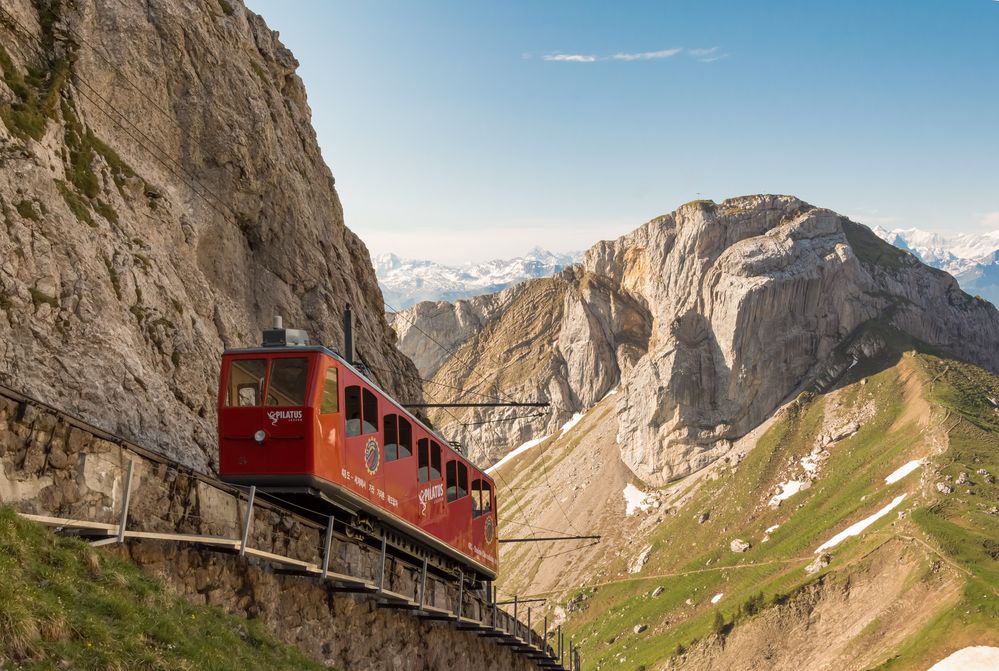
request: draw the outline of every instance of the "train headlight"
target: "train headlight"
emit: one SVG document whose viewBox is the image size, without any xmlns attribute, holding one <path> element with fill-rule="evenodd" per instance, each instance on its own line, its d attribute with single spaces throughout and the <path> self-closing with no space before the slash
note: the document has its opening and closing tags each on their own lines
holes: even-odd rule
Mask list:
<svg viewBox="0 0 999 671">
<path fill-rule="evenodd" d="M 262 444 L 266 437 L 265 431 L 261 429 L 261 430 L 256 431 L 254 435 L 254 439 L 258 444 Z"/>
</svg>

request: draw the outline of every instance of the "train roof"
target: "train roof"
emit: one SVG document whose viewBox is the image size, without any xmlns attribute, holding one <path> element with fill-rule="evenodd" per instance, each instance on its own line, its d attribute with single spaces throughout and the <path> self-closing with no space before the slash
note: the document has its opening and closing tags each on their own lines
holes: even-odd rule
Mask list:
<svg viewBox="0 0 999 671">
<path fill-rule="evenodd" d="M 279 346 L 236 348 L 228 348 L 223 351 L 223 355 L 238 354 L 270 354 L 278 352 L 282 353 L 315 352 L 321 353 L 331 357 L 362 379 L 402 412 L 429 433 L 440 440 L 441 445 L 466 461 L 477 469 L 484 476 L 495 484 L 494 479 L 468 457 L 458 452 L 452 447 L 447 439 L 436 430 L 430 427 L 403 406 L 364 373 L 343 358 L 338 352 L 322 345 L 295 345 L 291 346 Z"/>
</svg>

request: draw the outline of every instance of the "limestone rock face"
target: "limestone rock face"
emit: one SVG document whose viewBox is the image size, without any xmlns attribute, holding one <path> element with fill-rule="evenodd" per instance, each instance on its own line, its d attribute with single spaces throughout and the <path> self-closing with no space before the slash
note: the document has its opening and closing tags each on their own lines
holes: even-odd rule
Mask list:
<svg viewBox="0 0 999 671">
<path fill-rule="evenodd" d="M 433 416 L 445 430 L 470 442 L 472 454 L 488 463 L 523 441 L 556 432 L 562 424 L 620 385 L 616 408 L 620 457 L 645 482 L 660 484 L 703 467 L 725 453 L 734 441 L 756 427 L 786 400 L 808 387 L 832 384 L 848 369 L 885 349 L 883 332 L 899 331 L 996 372 L 999 368 L 999 314 L 990 303 L 963 294 L 952 277 L 879 240 L 870 230 L 828 210 L 817 208 L 790 196 L 761 195 L 730 199 L 720 204 L 698 201 L 651 221 L 617 240 L 600 242 L 586 253 L 583 263 L 551 279 L 530 281 L 499 294 L 454 303 L 421 304 L 394 317 L 397 329 L 406 322 L 448 342 L 456 356 L 434 354 L 426 338 L 402 340 L 401 347 L 434 382 L 425 389 L 442 397 L 471 399 L 469 392 L 552 402 L 552 412 L 544 417 L 479 425 L 486 415 Z M 515 416 L 514 411 L 493 412 L 488 419 Z"/>
<path fill-rule="evenodd" d="M 340 313 L 349 302 L 358 316 L 357 349 L 379 384 L 405 401 L 420 397 L 416 369 L 395 349 L 367 249 L 346 227 L 332 176 L 318 149 L 296 60 L 263 21 L 236 1 L 110 3 L 99 0 L 55 4 L 41 16 L 30 0 L 11 0 L 1 21 L 0 160 L 0 380 L 83 415 L 108 429 L 159 447 L 201 469 L 215 463 L 215 404 L 219 356 L 225 347 L 254 346 L 273 315 L 283 315 L 286 325 L 308 329 L 314 341 L 339 348 L 342 339 Z"/>
<path fill-rule="evenodd" d="M 499 293 L 455 303 L 422 303 L 396 315 L 393 324 L 400 334 L 400 348 L 417 363 L 423 377 L 433 379 L 425 385 L 426 397 L 434 401 L 458 400 L 471 402 L 550 401 L 554 412 L 546 413 L 520 408 L 461 411 L 433 410 L 429 417 L 450 437 L 466 445 L 472 458 L 484 463 L 494 462 L 519 443 L 554 432 L 578 410 L 587 408 L 608 393 L 646 350 L 652 322 L 646 307 L 633 296 L 616 291 L 606 280 L 574 267 L 556 276 L 523 283 Z M 450 356 L 435 340 L 455 354 Z"/>
</svg>

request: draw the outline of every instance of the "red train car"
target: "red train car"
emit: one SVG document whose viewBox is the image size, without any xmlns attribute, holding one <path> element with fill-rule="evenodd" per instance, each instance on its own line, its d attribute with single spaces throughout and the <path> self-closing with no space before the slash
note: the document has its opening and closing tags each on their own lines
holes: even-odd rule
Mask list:
<svg viewBox="0 0 999 671">
<path fill-rule="evenodd" d="M 496 498 L 494 481 L 335 352 L 324 347 L 307 345 L 304 332 L 277 328 L 265 332 L 264 347 L 232 350 L 223 353 L 218 400 L 219 473 L 223 481 L 241 485 L 255 485 L 263 491 L 298 492 L 322 497 L 347 510 L 367 514 L 473 570 L 481 579 L 495 579 L 497 564 Z"/>
</svg>

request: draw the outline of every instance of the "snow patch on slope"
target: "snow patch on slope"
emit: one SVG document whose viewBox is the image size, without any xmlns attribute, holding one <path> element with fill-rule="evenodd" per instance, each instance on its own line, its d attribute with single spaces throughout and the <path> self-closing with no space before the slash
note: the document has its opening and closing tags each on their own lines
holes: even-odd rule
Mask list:
<svg viewBox="0 0 999 671">
<path fill-rule="evenodd" d="M 877 521 L 889 513 L 903 501 L 906 495 L 902 494 L 897 497 L 890 503 L 874 514 L 852 525 L 843 531 L 837 534 L 817 548 L 814 552 L 818 554 L 837 545 L 844 540 L 853 536 L 857 536 Z"/>
<path fill-rule="evenodd" d="M 907 463 L 896 470 L 885 478 L 885 483 L 890 485 L 897 482 L 923 465 L 924 461 L 921 459 L 917 460 L 914 460 Z"/>
<path fill-rule="evenodd" d="M 651 505 L 648 501 L 648 495 L 630 483 L 624 487 L 623 494 L 626 504 L 626 515 L 630 516 L 639 510 L 643 511 L 648 510 Z"/>
<path fill-rule="evenodd" d="M 575 426 L 583 417 L 585 413 L 574 413 L 572 418 L 562 425 L 561 430 L 560 436 L 563 436 Z"/>
<path fill-rule="evenodd" d="M 545 441 L 550 436 L 543 436 L 543 437 L 526 441 L 522 444 L 507 454 L 501 459 L 490 467 L 485 470 L 487 474 L 492 472 L 509 461 Z"/>
<path fill-rule="evenodd" d="M 792 480 L 778 484 L 780 491 L 770 499 L 768 505 L 771 507 L 778 507 L 781 502 L 793 496 L 804 489 L 808 489 L 811 485 L 810 481 Z"/>
<path fill-rule="evenodd" d="M 999 647 L 983 646 L 971 646 L 958 651 L 930 667 L 929 671 L 996 671 L 999 667 Z"/>
</svg>

